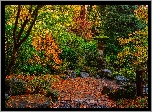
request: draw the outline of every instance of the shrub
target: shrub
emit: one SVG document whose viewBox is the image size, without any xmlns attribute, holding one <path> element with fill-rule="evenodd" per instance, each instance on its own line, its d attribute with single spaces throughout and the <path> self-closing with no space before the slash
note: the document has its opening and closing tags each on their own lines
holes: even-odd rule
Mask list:
<svg viewBox="0 0 152 112">
<path fill-rule="evenodd" d="M 76 76 L 79 77 L 80 77 L 80 70 L 79 69 L 75 69 Z"/>
<path fill-rule="evenodd" d="M 46 93 L 46 97 L 51 97 L 53 102 L 57 101 L 58 99 L 59 94 L 58 91 L 54 90 L 50 88 L 48 89 L 47 89 Z"/>
<path fill-rule="evenodd" d="M 69 62 L 70 62 L 69 66 L 67 66 L 71 69 L 74 69 L 74 66 L 77 62 L 78 58 L 78 54 L 77 53 L 74 49 L 69 47 L 70 46 L 65 46 L 60 56 L 61 58 L 61 59 L 65 60 L 65 59 Z"/>
<path fill-rule="evenodd" d="M 45 77 L 39 77 L 41 76 L 37 77 L 35 75 L 34 79 L 33 79 L 29 81 L 28 80 L 27 86 L 28 84 L 28 89 L 29 89 L 31 93 L 39 93 L 40 91 L 44 91 L 45 90 L 52 85 L 50 84 L 51 78 L 46 78 L 45 80 Z"/>
<path fill-rule="evenodd" d="M 26 84 L 26 82 L 20 79 L 14 78 L 10 79 L 6 79 L 5 82 L 6 89 L 4 90 L 7 92 L 11 95 L 20 95 L 25 93 L 27 89 Z"/>
<path fill-rule="evenodd" d="M 96 67 L 92 67 L 86 66 L 86 72 L 90 74 L 88 75 L 95 77 L 97 74 L 97 68 Z"/>
<path fill-rule="evenodd" d="M 30 65 L 29 64 L 22 66 L 21 70 L 22 72 L 36 75 L 44 74 L 49 72 L 48 68 L 46 67 L 41 66 L 43 65 L 38 64 L 34 64 Z"/>
<path fill-rule="evenodd" d="M 124 98 L 125 100 L 125 98 L 128 99 L 135 98 L 136 94 L 136 88 L 131 85 L 125 85 L 122 89 L 118 89 L 117 91 L 107 94 L 113 99 L 116 100 Z"/>
<path fill-rule="evenodd" d="M 119 106 L 118 108 L 122 106 L 124 106 L 126 108 L 148 108 L 148 98 L 147 97 L 141 98 L 143 97 L 138 97 L 134 99 L 121 99 L 117 101 L 116 100 L 116 104 Z"/>
</svg>

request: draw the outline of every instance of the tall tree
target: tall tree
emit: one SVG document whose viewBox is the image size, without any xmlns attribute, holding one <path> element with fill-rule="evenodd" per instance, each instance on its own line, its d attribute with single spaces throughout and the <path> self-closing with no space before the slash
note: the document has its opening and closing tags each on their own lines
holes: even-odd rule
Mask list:
<svg viewBox="0 0 152 112">
<path fill-rule="evenodd" d="M 119 61 L 120 59 L 120 64 L 124 64 L 124 63 L 128 65 L 129 66 L 127 70 L 125 71 L 130 71 L 130 68 L 134 68 L 134 69 L 136 72 L 136 82 L 137 92 L 137 96 L 139 96 L 143 94 L 143 88 L 142 90 L 143 85 L 146 85 L 148 80 L 148 7 L 146 7 L 143 5 L 141 5 L 136 11 L 135 9 L 135 14 L 137 18 L 141 21 L 146 24 L 146 26 L 143 30 L 139 30 L 132 33 L 128 35 L 129 37 L 128 39 L 126 38 L 123 39 L 121 38 L 118 39 L 120 43 L 123 47 L 123 51 L 118 54 Z M 131 76 L 134 77 L 135 77 L 132 72 Z M 140 83 L 143 82 L 145 83 Z"/>
<path fill-rule="evenodd" d="M 11 57 L 11 59 L 8 65 L 5 70 L 5 76 L 10 74 L 11 71 L 14 65 L 17 58 L 19 49 L 21 45 L 25 42 L 30 34 L 31 31 L 33 26 L 34 25 L 38 15 L 38 10 L 42 8 L 44 6 L 42 5 L 37 5 L 36 7 L 32 5 L 30 5 L 28 9 L 20 5 L 18 5 L 17 10 L 17 14 L 15 18 L 15 21 L 13 30 L 12 34 L 13 32 L 13 51 Z M 22 35 L 25 29 L 26 33 L 26 34 L 23 38 Z M 19 26 L 17 25 L 22 25 L 19 27 L 21 27 L 19 31 L 18 32 L 18 28 Z M 19 24 L 20 19 L 22 22 L 23 20 L 22 24 Z M 36 8 L 33 10 L 31 9 Z M 28 25 L 28 29 L 27 27 Z"/>
<path fill-rule="evenodd" d="M 135 15 L 134 11 L 139 7 L 135 5 L 107 5 L 105 6 L 99 6 L 101 11 L 100 10 L 102 22 L 102 27 L 104 34 L 105 35 L 109 37 L 109 39 L 105 42 L 107 46 L 105 49 L 105 53 L 108 54 L 112 54 L 112 53 L 116 55 L 118 53 L 121 49 L 120 45 L 118 43 L 117 38 L 119 37 L 124 38 L 128 38 L 128 34 L 141 29 L 145 28 L 146 25 L 141 22 Z M 115 57 L 111 57 L 114 58 L 111 60 L 116 60 L 116 56 Z"/>
</svg>

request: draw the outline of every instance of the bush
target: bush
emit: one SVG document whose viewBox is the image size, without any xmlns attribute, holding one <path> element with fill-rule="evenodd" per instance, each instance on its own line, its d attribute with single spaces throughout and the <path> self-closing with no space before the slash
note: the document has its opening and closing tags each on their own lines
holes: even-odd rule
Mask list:
<svg viewBox="0 0 152 112">
<path fill-rule="evenodd" d="M 39 91 L 44 91 L 45 90 L 52 85 L 50 84 L 51 78 L 50 79 L 46 78 L 46 79 L 43 77 L 36 77 L 35 75 L 34 79 L 33 79 L 29 81 L 28 80 L 27 86 L 28 84 L 28 90 L 29 88 L 30 92 L 35 94 L 41 92 Z"/>
<path fill-rule="evenodd" d="M 119 107 L 118 108 L 122 106 L 124 106 L 124 108 L 148 108 L 148 98 L 147 97 L 141 98 L 143 97 L 138 97 L 134 99 L 121 99 L 116 102 L 116 103 Z"/>
<path fill-rule="evenodd" d="M 47 68 L 42 66 L 43 65 L 38 64 L 35 64 L 31 65 L 26 65 L 22 66 L 21 70 L 22 72 L 36 75 L 44 74 L 49 72 Z"/>
<path fill-rule="evenodd" d="M 122 89 L 118 89 L 117 91 L 109 93 L 108 95 L 113 99 L 116 100 L 124 98 L 125 100 L 125 98 L 128 99 L 135 98 L 136 94 L 136 88 L 131 85 L 125 85 Z"/>
<path fill-rule="evenodd" d="M 58 91 L 54 90 L 50 88 L 48 89 L 47 89 L 46 93 L 46 97 L 51 97 L 53 102 L 57 101 L 58 99 L 59 94 Z"/>
<path fill-rule="evenodd" d="M 69 32 L 64 32 L 59 38 L 59 42 L 58 42 L 60 46 L 61 49 L 63 50 L 61 54 L 60 53 L 60 57 L 62 60 L 66 60 L 67 61 L 63 63 L 70 62 L 68 66 L 69 69 L 77 69 L 81 70 L 85 67 L 83 66 L 90 66 L 95 67 L 97 63 L 96 62 L 97 57 L 96 59 L 98 53 L 96 48 L 97 42 L 98 41 L 91 41 L 87 42 L 81 37 L 79 37 L 73 34 L 67 33 Z"/>
<path fill-rule="evenodd" d="M 97 66 L 97 58 L 98 54 L 96 46 L 98 44 L 94 41 L 89 41 L 91 42 L 86 42 L 83 46 L 82 44 L 83 52 L 86 54 L 84 54 L 86 62 L 86 66 L 95 67 Z"/>
<path fill-rule="evenodd" d="M 61 59 L 65 60 L 65 59 L 69 62 L 70 62 L 69 66 L 67 66 L 71 69 L 75 69 L 74 66 L 77 62 L 78 58 L 78 54 L 77 53 L 74 49 L 69 47 L 70 46 L 65 46 L 60 56 Z"/>
<path fill-rule="evenodd" d="M 26 82 L 16 78 L 11 78 L 13 79 L 6 79 L 5 82 L 6 89 L 4 90 L 7 92 L 11 95 L 20 95 L 25 93 L 27 89 L 26 84 Z"/>
<path fill-rule="evenodd" d="M 75 69 L 76 76 L 79 77 L 80 77 L 80 70 L 79 69 Z"/>
<path fill-rule="evenodd" d="M 90 76 L 96 77 L 97 73 L 97 68 L 95 67 L 88 67 L 87 65 L 86 70 L 86 72 L 89 73 Z"/>
</svg>

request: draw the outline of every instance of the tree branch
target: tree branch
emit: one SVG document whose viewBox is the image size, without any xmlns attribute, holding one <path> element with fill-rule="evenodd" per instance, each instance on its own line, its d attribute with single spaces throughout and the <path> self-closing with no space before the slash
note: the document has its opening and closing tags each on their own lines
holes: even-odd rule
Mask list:
<svg viewBox="0 0 152 112">
<path fill-rule="evenodd" d="M 19 44 L 19 41 L 23 32 L 26 25 L 28 23 L 29 19 L 28 18 L 27 20 L 28 16 L 26 16 L 26 20 L 24 22 L 20 31 L 18 35 L 17 41 Z M 29 13 L 33 12 L 32 11 L 32 4 L 29 10 Z"/>
<path fill-rule="evenodd" d="M 18 5 L 18 10 L 16 19 L 15 24 L 15 26 L 13 32 L 14 45 L 15 47 L 17 43 L 16 38 L 16 30 L 18 22 L 18 20 L 20 12 L 20 5 Z"/>
<path fill-rule="evenodd" d="M 33 16 L 35 16 L 33 21 L 32 21 L 31 25 L 28 30 L 26 36 L 22 39 L 18 45 L 18 47 L 27 39 L 30 34 L 31 31 L 34 24 L 36 20 L 38 15 L 38 10 L 43 6 L 37 6 L 37 7 L 34 11 L 32 15 Z"/>
</svg>

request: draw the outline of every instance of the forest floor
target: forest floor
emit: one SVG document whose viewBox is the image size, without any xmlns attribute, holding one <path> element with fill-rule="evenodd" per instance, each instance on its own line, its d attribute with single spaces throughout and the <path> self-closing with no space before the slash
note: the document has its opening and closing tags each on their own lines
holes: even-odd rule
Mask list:
<svg viewBox="0 0 152 112">
<path fill-rule="evenodd" d="M 32 108 L 76 108 L 118 108 L 118 104 L 117 106 L 116 101 L 112 100 L 106 93 L 107 92 L 103 93 L 105 87 L 110 88 L 111 93 L 112 92 L 115 92 L 119 87 L 115 80 L 101 79 L 103 78 L 98 79 L 91 77 L 81 78 L 83 77 L 78 77 L 74 78 L 70 78 L 65 80 L 60 80 L 53 82 L 52 83 L 52 87 L 53 89 L 58 91 L 59 93 L 58 101 L 54 103 L 55 102 L 47 102 L 52 100 L 52 98 L 50 97 L 48 98 L 46 97 L 42 94 L 30 94 L 14 96 L 11 96 L 10 100 L 7 104 L 8 107 L 13 107 Z M 124 108 L 125 105 L 119 105 L 119 108 Z M 40 107 L 37 106 L 39 105 Z"/>
<path fill-rule="evenodd" d="M 58 90 L 60 95 L 58 99 L 62 104 L 65 101 L 70 101 L 70 102 L 73 107 L 75 103 L 78 102 L 80 103 L 80 108 L 87 108 L 87 106 L 90 107 L 91 105 L 94 106 L 103 106 L 108 108 L 112 108 L 116 107 L 116 105 L 114 101 L 109 99 L 107 95 L 106 94 L 102 94 L 103 87 L 105 86 L 109 88 L 111 88 L 112 91 L 115 91 L 118 87 L 119 89 L 119 85 L 117 85 L 115 81 L 112 81 L 104 79 L 97 79 L 90 77 L 83 78 L 79 77 L 73 79 L 72 78 L 65 80 L 62 81 L 57 83 L 52 84 L 53 89 L 54 89 Z"/>
<path fill-rule="evenodd" d="M 58 91 L 59 93 L 58 101 L 55 103 L 51 103 L 49 104 L 50 108 L 92 108 L 90 107 L 99 108 L 112 108 L 116 107 L 115 101 L 112 100 L 108 98 L 109 97 L 105 94 L 102 94 L 103 87 L 105 86 L 112 89 L 114 92 L 118 87 L 119 89 L 119 85 L 117 85 L 115 81 L 111 81 L 106 79 L 98 79 L 90 77 L 83 78 L 81 77 L 77 77 L 75 78 L 70 78 L 65 80 L 61 80 L 54 82 L 52 82 L 52 87 L 53 89 Z M 35 100 L 38 100 L 40 104 L 40 102 L 44 102 L 45 100 L 46 98 L 42 95 L 41 97 L 37 95 L 20 95 L 16 96 L 11 96 L 11 98 L 8 104 L 9 105 L 12 107 L 21 106 L 21 102 L 23 103 L 22 105 L 26 104 L 26 106 L 32 107 L 30 103 L 33 101 L 33 103 L 38 102 Z M 42 96 L 43 98 L 41 98 Z M 41 99 L 45 99 L 43 100 Z M 51 100 L 51 97 L 50 98 Z"/>
</svg>

